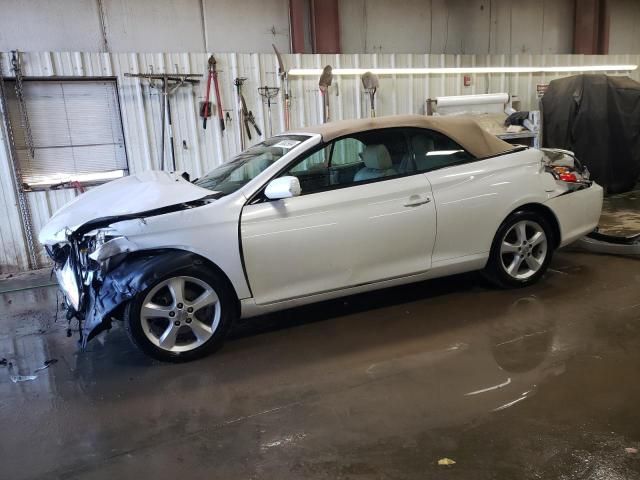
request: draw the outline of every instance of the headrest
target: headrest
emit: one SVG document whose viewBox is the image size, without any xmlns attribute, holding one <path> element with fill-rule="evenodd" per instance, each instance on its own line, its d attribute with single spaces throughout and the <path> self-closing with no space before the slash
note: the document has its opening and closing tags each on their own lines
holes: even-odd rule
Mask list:
<svg viewBox="0 0 640 480">
<path fill-rule="evenodd" d="M 361 155 L 365 165 L 368 168 L 379 170 L 386 170 L 392 168 L 392 162 L 390 154 L 388 150 L 384 145 L 379 144 L 377 145 L 367 145 Z"/>
<path fill-rule="evenodd" d="M 426 154 L 426 153 L 435 149 L 434 140 L 425 135 L 417 135 L 411 138 L 411 142 L 413 149 L 414 153 L 418 156 L 422 156 Z"/>
</svg>

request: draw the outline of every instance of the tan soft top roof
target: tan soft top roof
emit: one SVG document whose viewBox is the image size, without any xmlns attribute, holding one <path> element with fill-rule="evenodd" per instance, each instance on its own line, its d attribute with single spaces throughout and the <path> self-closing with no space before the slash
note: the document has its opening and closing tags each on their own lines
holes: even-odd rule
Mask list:
<svg viewBox="0 0 640 480">
<path fill-rule="evenodd" d="M 398 127 L 413 127 L 430 129 L 441 133 L 449 137 L 477 158 L 482 158 L 500 154 L 512 150 L 516 147 L 483 130 L 479 124 L 469 117 L 456 117 L 408 115 L 397 115 L 366 119 L 344 120 L 298 130 L 302 132 L 320 134 L 326 143 L 336 138 L 368 130 Z"/>
</svg>

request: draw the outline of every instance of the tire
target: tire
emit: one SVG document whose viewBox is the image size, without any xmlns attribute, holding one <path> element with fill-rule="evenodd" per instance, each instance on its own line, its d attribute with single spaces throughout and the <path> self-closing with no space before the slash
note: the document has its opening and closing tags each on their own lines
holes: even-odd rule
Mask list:
<svg viewBox="0 0 640 480">
<path fill-rule="evenodd" d="M 507 289 L 525 287 L 536 283 L 545 273 L 552 258 L 555 241 L 549 221 L 541 214 L 527 210 L 513 212 L 500 226 L 494 238 L 488 262 L 483 272 L 484 277 L 498 287 Z"/>
<path fill-rule="evenodd" d="M 129 337 L 143 352 L 157 360 L 176 363 L 190 361 L 209 355 L 221 347 L 232 323 L 238 315 L 234 293 L 223 276 L 200 265 L 183 268 L 162 277 L 127 303 L 124 313 L 124 324 Z"/>
</svg>

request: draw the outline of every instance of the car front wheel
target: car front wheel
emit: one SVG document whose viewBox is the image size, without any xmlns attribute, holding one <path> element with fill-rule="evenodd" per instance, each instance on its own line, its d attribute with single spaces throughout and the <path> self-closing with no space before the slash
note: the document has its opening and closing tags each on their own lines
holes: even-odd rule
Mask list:
<svg viewBox="0 0 640 480">
<path fill-rule="evenodd" d="M 233 296 L 229 288 L 220 276 L 200 267 L 190 267 L 162 278 L 132 299 L 127 305 L 124 316 L 125 326 L 130 337 L 137 346 L 147 354 L 162 361 L 179 362 L 192 360 L 208 355 L 221 346 L 235 315 Z"/>
<path fill-rule="evenodd" d="M 554 242 L 552 229 L 544 216 L 528 211 L 518 211 L 509 216 L 502 224 L 496 234 L 492 247 L 489 260 L 484 272 L 485 276 L 493 283 L 502 288 L 514 288 L 527 286 L 533 284 L 545 273 L 552 258 Z"/>
</svg>

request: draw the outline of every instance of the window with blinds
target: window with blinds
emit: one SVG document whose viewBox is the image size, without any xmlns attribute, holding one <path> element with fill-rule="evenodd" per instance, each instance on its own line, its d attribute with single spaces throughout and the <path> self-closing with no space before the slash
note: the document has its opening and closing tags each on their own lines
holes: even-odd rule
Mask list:
<svg viewBox="0 0 640 480">
<path fill-rule="evenodd" d="M 97 183 L 122 176 L 127 172 L 127 162 L 122 125 L 115 81 L 106 80 L 38 81 L 24 81 L 24 98 L 32 135 L 33 159 L 30 154 L 25 136 L 25 132 L 13 82 L 6 82 L 8 112 L 14 135 L 15 144 L 24 182 L 32 189 L 63 186 L 70 182 Z"/>
</svg>

